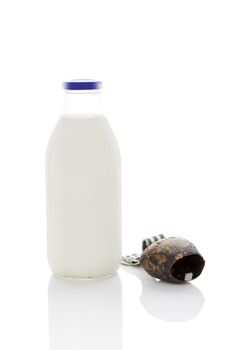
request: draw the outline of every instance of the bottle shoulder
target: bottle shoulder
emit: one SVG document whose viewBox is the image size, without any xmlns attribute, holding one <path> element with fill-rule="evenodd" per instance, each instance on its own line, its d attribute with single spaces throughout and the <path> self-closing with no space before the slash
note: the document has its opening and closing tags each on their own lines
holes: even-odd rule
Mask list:
<svg viewBox="0 0 233 350">
<path fill-rule="evenodd" d="M 60 116 L 59 120 L 68 119 L 73 119 L 77 120 L 88 119 L 86 120 L 95 119 L 99 119 L 103 118 L 106 119 L 105 115 L 104 114 L 96 113 L 64 113 Z"/>
<path fill-rule="evenodd" d="M 114 133 L 107 118 L 102 114 L 90 114 L 86 115 L 80 114 L 63 114 L 58 120 L 51 135 L 47 148 L 47 152 L 53 149 L 55 145 L 59 145 L 59 149 L 62 145 L 65 146 L 70 145 L 70 147 L 93 147 L 99 148 L 106 147 L 114 150 L 115 152 L 120 154 L 118 143 Z"/>
</svg>

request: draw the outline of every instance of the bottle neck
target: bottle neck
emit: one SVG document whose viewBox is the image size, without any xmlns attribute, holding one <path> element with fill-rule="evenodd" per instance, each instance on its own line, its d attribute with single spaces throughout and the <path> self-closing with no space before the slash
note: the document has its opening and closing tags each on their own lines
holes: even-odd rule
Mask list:
<svg viewBox="0 0 233 350">
<path fill-rule="evenodd" d="M 102 114 L 101 99 L 100 91 L 99 90 L 96 90 L 92 91 L 65 91 L 64 96 L 64 102 L 63 113 L 66 114 Z"/>
</svg>

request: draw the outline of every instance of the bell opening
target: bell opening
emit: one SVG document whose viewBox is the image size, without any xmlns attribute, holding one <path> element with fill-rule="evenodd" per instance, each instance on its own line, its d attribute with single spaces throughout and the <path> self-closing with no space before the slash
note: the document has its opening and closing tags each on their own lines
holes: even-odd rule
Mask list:
<svg viewBox="0 0 233 350">
<path fill-rule="evenodd" d="M 171 273 L 174 278 L 181 281 L 189 281 L 198 277 L 201 273 L 204 267 L 205 263 L 204 259 L 199 255 L 197 254 L 191 254 L 193 255 L 186 256 L 176 261 L 174 265 L 172 266 Z"/>
</svg>

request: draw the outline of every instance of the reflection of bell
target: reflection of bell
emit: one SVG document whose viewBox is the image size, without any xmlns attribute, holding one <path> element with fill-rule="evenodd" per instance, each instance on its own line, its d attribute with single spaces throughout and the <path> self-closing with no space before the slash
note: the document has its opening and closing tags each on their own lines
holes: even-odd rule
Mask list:
<svg viewBox="0 0 233 350">
<path fill-rule="evenodd" d="M 177 237 L 172 237 L 168 238 L 165 238 L 148 246 L 142 253 L 140 260 L 141 265 L 143 266 L 147 273 L 154 277 L 164 281 L 179 283 L 181 282 L 193 280 L 200 275 L 205 265 L 205 261 L 196 248 L 192 243 L 185 239 Z"/>
<path fill-rule="evenodd" d="M 192 319 L 198 315 L 204 304 L 205 299 L 202 293 L 194 284 L 190 283 L 177 284 L 173 283 L 168 283 L 151 278 L 145 273 L 143 268 L 139 267 L 135 268 L 130 268 L 128 265 L 122 268 L 128 274 L 132 274 L 140 280 L 142 289 L 142 293 L 140 297 L 140 302 L 147 313 L 156 318 L 169 322 L 184 322 Z"/>
</svg>

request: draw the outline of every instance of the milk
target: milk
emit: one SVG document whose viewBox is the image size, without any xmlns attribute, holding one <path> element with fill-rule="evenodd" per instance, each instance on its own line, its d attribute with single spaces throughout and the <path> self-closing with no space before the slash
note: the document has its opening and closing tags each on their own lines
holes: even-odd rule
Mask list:
<svg viewBox="0 0 233 350">
<path fill-rule="evenodd" d="M 78 113 L 74 114 L 65 114 L 59 119 L 50 139 L 47 151 L 46 164 L 47 208 L 47 229 L 48 259 L 51 269 L 57 276 L 65 278 L 78 278 L 83 279 L 98 278 L 114 274 L 119 267 L 121 256 L 121 171 L 120 154 L 116 140 L 107 119 L 102 114 L 86 113 Z"/>
</svg>

